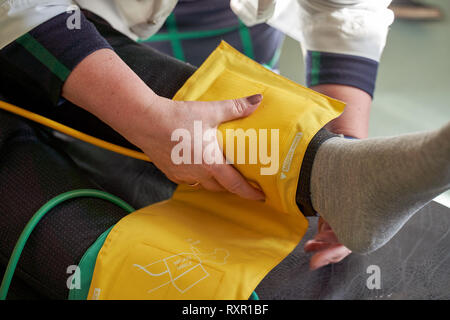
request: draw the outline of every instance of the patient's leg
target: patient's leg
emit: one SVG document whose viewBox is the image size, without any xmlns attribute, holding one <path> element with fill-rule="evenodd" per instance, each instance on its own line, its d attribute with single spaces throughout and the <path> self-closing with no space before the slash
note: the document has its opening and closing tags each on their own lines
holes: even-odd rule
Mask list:
<svg viewBox="0 0 450 320">
<path fill-rule="evenodd" d="M 310 195 L 313 208 L 328 222 L 336 234 L 340 242 L 355 252 L 365 253 L 375 250 L 388 242 L 414 214 L 436 196 L 450 188 L 450 122 L 439 130 L 392 137 L 357 140 L 351 140 L 334 136 L 315 147 L 317 152 L 313 158 L 310 179 Z"/>
</svg>

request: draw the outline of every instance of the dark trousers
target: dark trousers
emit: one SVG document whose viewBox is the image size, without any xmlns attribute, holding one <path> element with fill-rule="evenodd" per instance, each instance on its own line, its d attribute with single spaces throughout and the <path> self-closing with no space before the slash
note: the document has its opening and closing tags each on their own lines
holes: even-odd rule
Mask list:
<svg viewBox="0 0 450 320">
<path fill-rule="evenodd" d="M 26 224 L 35 212 L 50 199 L 66 191 L 83 188 L 103 189 L 120 197 L 137 208 L 166 199 L 172 194 L 175 186 L 152 164 L 118 155 L 55 133 L 38 125 L 0 110 L 0 267 L 5 267 L 19 236 Z M 10 298 L 28 296 L 32 290 L 41 298 L 67 299 L 68 293 L 66 285 L 68 265 L 77 265 L 84 253 L 100 234 L 119 221 L 126 213 L 115 205 L 99 199 L 82 198 L 71 200 L 56 207 L 43 218 L 30 237 L 20 259 L 10 291 Z M 159 95 L 171 98 L 193 72 L 195 68 L 133 41 L 114 30 L 104 21 L 94 15 L 85 13 L 122 59 Z M 92 115 L 67 101 L 57 107 L 43 106 L 30 88 L 15 85 L 0 93 L 7 100 L 91 135 L 130 148 L 136 148 L 108 126 Z"/>
</svg>

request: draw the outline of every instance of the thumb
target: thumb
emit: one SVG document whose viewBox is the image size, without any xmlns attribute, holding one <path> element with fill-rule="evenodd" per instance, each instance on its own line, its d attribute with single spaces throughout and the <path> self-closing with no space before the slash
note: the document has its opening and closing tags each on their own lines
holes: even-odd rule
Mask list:
<svg viewBox="0 0 450 320">
<path fill-rule="evenodd" d="M 218 124 L 236 119 L 242 118 L 247 116 L 254 112 L 261 102 L 263 97 L 261 94 L 257 94 L 239 99 L 225 100 L 221 101 L 217 101 L 218 106 L 215 106 L 215 119 Z"/>
</svg>

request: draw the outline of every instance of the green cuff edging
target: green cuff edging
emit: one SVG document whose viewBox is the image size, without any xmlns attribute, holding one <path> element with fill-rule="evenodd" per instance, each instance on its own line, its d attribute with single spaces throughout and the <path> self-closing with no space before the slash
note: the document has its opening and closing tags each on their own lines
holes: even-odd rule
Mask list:
<svg viewBox="0 0 450 320">
<path fill-rule="evenodd" d="M 52 54 L 41 44 L 32 36 L 28 32 L 22 36 L 15 41 L 20 44 L 38 60 L 43 64 L 54 74 L 63 82 L 67 79 L 71 71 L 64 65 Z"/>
<path fill-rule="evenodd" d="M 68 300 L 87 300 L 88 295 L 98 254 L 102 247 L 109 233 L 113 227 L 111 227 L 100 235 L 97 239 L 85 253 L 80 261 L 78 265 L 81 279 L 80 284 L 80 289 L 73 289 L 69 290 Z"/>
</svg>

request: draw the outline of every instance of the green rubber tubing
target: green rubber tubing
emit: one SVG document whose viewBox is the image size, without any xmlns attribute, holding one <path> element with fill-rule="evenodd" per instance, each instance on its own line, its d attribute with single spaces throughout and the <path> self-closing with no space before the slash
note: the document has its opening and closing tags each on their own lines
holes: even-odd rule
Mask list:
<svg viewBox="0 0 450 320">
<path fill-rule="evenodd" d="M 65 201 L 75 198 L 85 197 L 98 198 L 109 201 L 130 213 L 135 211 L 135 209 L 121 199 L 115 196 L 103 191 L 91 189 L 78 189 L 61 194 L 51 199 L 38 210 L 29 221 L 19 237 L 9 261 L 0 287 L 0 300 L 4 300 L 6 299 L 12 278 L 24 247 L 31 233 L 39 222 L 45 215 L 47 213 L 56 206 Z"/>
</svg>

